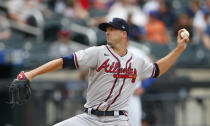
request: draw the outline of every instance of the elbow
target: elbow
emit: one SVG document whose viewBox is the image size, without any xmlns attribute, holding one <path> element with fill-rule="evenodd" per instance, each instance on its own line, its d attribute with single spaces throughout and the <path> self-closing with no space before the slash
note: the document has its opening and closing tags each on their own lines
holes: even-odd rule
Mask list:
<svg viewBox="0 0 210 126">
<path fill-rule="evenodd" d="M 63 67 L 63 59 L 61 58 L 57 58 L 59 59 L 56 59 L 50 62 L 54 62 L 55 65 L 53 66 L 57 69 L 56 70 L 64 68 Z"/>
</svg>

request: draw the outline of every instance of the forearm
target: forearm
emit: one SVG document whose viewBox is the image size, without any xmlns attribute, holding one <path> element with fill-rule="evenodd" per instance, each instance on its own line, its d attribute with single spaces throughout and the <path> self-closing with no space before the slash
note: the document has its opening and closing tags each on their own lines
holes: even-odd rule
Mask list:
<svg viewBox="0 0 210 126">
<path fill-rule="evenodd" d="M 30 81 L 37 76 L 42 74 L 52 72 L 62 68 L 63 64 L 63 59 L 61 58 L 57 59 L 56 59 L 49 62 L 37 68 L 25 73 L 26 76 Z"/>
<path fill-rule="evenodd" d="M 182 53 L 184 50 L 185 49 L 179 48 L 178 47 L 176 48 L 166 56 L 162 58 L 158 61 L 157 62 L 157 63 L 159 67 L 160 72 L 159 76 L 160 76 L 166 72 L 175 62 Z"/>
</svg>

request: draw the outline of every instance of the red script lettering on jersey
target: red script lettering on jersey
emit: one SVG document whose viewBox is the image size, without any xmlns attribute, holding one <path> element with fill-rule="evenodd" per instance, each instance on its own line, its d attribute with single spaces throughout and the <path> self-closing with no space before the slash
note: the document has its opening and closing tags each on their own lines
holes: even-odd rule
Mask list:
<svg viewBox="0 0 210 126">
<path fill-rule="evenodd" d="M 131 63 L 130 63 L 128 68 L 123 68 L 119 67 L 120 63 L 118 62 L 112 62 L 110 66 L 109 63 L 108 63 L 110 59 L 106 59 L 108 60 L 105 60 L 102 64 L 96 71 L 98 72 L 102 70 L 103 69 L 106 71 L 104 72 L 111 73 L 116 73 L 112 76 L 115 78 L 132 78 L 132 83 L 134 83 L 136 79 L 137 75 L 136 68 L 132 68 L 131 65 Z"/>
</svg>

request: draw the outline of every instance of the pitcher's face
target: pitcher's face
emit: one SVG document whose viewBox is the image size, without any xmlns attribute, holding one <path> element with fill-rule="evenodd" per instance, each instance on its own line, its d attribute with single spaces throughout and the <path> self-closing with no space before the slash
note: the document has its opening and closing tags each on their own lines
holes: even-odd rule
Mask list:
<svg viewBox="0 0 210 126">
<path fill-rule="evenodd" d="M 106 35 L 107 43 L 110 45 L 116 44 L 122 40 L 123 36 L 122 32 L 124 32 L 116 28 L 109 26 L 111 27 L 107 27 L 106 31 Z"/>
</svg>

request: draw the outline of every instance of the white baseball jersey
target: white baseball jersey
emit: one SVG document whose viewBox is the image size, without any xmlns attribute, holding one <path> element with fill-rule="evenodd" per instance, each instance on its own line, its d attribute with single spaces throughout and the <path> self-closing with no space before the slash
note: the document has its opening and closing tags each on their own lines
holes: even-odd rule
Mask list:
<svg viewBox="0 0 210 126">
<path fill-rule="evenodd" d="M 147 61 L 128 50 L 126 55 L 122 57 L 115 53 L 112 48 L 108 45 L 102 45 L 104 46 L 93 47 L 83 50 L 74 53 L 75 64 L 77 68 L 89 68 L 88 83 L 87 98 L 86 96 L 87 103 L 83 106 L 86 108 L 90 108 L 97 109 L 102 111 L 123 110 L 128 110 L 128 101 L 134 90 L 135 86 L 135 82 L 141 79 L 146 78 L 153 77 L 155 73 L 155 65 L 152 63 Z"/>
</svg>

